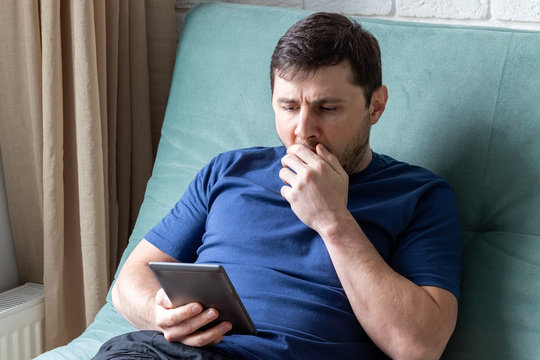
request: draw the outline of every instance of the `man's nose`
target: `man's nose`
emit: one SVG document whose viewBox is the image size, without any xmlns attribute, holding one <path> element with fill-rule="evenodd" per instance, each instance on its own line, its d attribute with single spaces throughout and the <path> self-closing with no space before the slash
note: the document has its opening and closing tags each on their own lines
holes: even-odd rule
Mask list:
<svg viewBox="0 0 540 360">
<path fill-rule="evenodd" d="M 301 107 L 301 108 L 294 133 L 297 138 L 304 140 L 312 141 L 319 138 L 319 133 L 316 116 L 310 108 L 306 106 Z"/>
</svg>

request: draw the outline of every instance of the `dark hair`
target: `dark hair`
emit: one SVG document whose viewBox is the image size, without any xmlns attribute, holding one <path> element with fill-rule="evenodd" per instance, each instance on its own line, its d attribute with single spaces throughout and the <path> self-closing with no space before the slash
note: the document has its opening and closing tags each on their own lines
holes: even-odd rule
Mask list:
<svg viewBox="0 0 540 360">
<path fill-rule="evenodd" d="M 294 79 L 298 72 L 312 73 L 323 67 L 335 65 L 345 60 L 350 62 L 352 73 L 351 82 L 363 89 L 367 102 L 370 103 L 372 92 L 382 85 L 382 78 L 380 48 L 375 37 L 358 23 L 343 15 L 332 13 L 316 13 L 297 22 L 282 36 L 273 52 L 270 69 L 271 87 L 273 92 L 275 75 L 288 80 Z"/>
</svg>

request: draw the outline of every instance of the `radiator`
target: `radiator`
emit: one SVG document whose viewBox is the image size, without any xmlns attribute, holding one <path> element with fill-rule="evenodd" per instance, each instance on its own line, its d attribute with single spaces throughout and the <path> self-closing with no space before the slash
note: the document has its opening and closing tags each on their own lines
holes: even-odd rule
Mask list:
<svg viewBox="0 0 540 360">
<path fill-rule="evenodd" d="M 27 283 L 16 288 L 0 293 L 0 360 L 26 360 L 31 359 L 40 354 L 43 350 L 44 313 L 44 300 L 43 285 L 31 283 Z"/>
</svg>

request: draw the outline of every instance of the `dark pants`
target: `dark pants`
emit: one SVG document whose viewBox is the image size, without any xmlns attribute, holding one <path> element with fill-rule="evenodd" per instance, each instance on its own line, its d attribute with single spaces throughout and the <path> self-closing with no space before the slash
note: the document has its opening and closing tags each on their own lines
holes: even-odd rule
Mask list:
<svg viewBox="0 0 540 360">
<path fill-rule="evenodd" d="M 217 349 L 211 347 L 199 348 L 189 346 L 174 342 L 168 342 L 161 332 L 153 331 L 137 331 L 118 336 L 111 339 L 104 343 L 93 360 L 119 359 L 152 359 L 167 360 L 174 359 L 197 360 L 231 360 L 219 353 Z"/>
</svg>

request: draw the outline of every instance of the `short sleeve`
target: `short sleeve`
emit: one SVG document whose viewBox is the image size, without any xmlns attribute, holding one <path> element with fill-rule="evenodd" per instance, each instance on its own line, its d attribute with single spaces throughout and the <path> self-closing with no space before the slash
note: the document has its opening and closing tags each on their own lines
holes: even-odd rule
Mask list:
<svg viewBox="0 0 540 360">
<path fill-rule="evenodd" d="M 197 250 L 200 246 L 202 242 L 202 237 L 205 231 L 205 226 L 208 210 L 208 195 L 216 176 L 213 173 L 215 158 L 197 174 L 190 184 L 181 198 L 164 218 L 153 228 L 146 234 L 145 239 L 169 255 L 182 262 L 194 262 L 197 256 Z"/>
<path fill-rule="evenodd" d="M 420 286 L 434 286 L 443 288 L 451 292 L 458 298 L 461 274 L 461 230 L 456 202 L 452 189 L 447 182 L 441 180 L 431 184 L 427 184 L 419 197 L 408 225 L 403 233 L 399 237 L 398 243 L 392 258 L 392 266 L 399 273 Z"/>
</svg>

